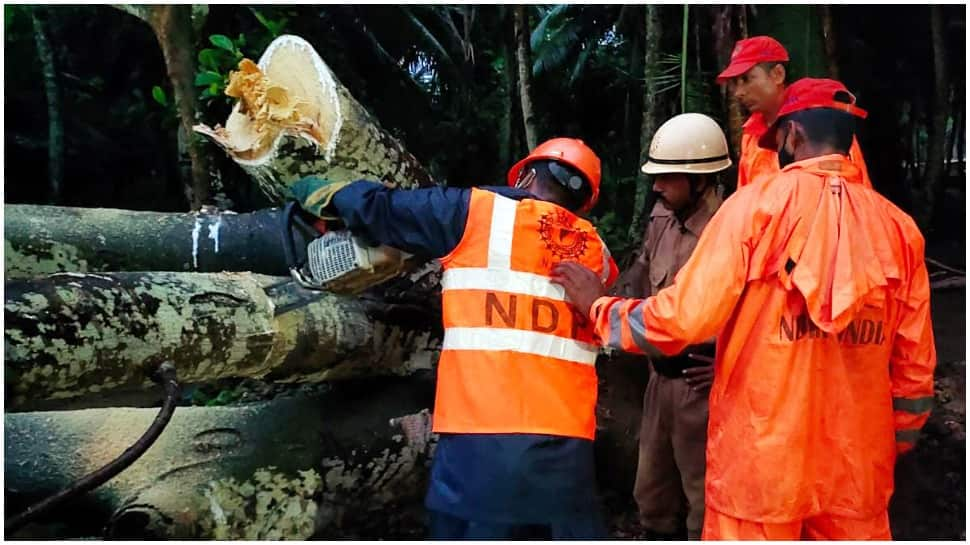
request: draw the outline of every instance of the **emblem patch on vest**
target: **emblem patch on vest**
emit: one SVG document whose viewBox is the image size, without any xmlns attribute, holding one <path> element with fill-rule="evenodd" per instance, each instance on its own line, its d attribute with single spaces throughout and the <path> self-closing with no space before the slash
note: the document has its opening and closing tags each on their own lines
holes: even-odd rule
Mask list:
<svg viewBox="0 0 970 545">
<path fill-rule="evenodd" d="M 561 210 L 555 210 L 543 214 L 539 221 L 539 230 L 541 238 L 547 249 L 560 259 L 577 259 L 585 253 L 588 245 L 589 233 L 576 227 L 572 221 L 570 215 Z"/>
</svg>

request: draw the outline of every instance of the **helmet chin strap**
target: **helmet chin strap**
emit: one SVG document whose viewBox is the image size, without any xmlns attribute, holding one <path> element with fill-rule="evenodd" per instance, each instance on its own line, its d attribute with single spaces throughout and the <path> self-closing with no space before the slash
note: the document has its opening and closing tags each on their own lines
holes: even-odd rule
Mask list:
<svg viewBox="0 0 970 545">
<path fill-rule="evenodd" d="M 537 174 L 535 169 L 529 169 L 529 172 L 524 175 L 520 177 L 515 186 L 516 188 L 525 190 L 532 186 L 537 178 Z"/>
<path fill-rule="evenodd" d="M 699 175 L 688 175 L 689 191 L 690 196 L 687 205 L 683 207 L 680 211 L 675 214 L 681 224 L 681 231 L 684 232 L 687 228 L 683 225 L 683 221 L 697 210 L 700 201 L 700 197 L 708 190 L 710 186 L 709 179 L 705 180 L 705 185 L 703 189 L 697 189 L 702 179 Z"/>
</svg>

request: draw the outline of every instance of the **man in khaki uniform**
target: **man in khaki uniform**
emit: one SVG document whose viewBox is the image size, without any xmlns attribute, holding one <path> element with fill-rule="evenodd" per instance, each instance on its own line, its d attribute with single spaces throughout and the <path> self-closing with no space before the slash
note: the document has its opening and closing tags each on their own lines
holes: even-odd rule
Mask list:
<svg viewBox="0 0 970 545">
<path fill-rule="evenodd" d="M 696 345 L 673 357 L 652 360 L 652 373 L 645 393 L 639 443 L 639 457 L 634 496 L 638 505 L 641 524 L 655 537 L 673 537 L 684 524 L 685 515 L 688 538 L 699 539 L 703 525 L 705 460 L 709 391 L 713 376 L 713 338 L 710 344 Z M 712 175 L 731 166 L 725 135 L 714 120 L 701 114 L 689 113 L 676 116 L 662 125 L 653 138 L 643 172 L 655 176 L 652 186 L 659 199 L 652 210 L 640 254 L 635 263 L 617 283 L 626 296 L 645 298 L 672 284 L 677 273 L 690 256 L 704 228 L 721 204 Z"/>
</svg>

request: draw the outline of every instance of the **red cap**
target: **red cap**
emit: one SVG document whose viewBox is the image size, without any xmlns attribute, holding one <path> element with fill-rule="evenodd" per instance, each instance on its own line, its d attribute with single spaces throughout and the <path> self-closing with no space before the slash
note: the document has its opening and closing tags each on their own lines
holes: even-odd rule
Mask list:
<svg viewBox="0 0 970 545">
<path fill-rule="evenodd" d="M 789 61 L 789 55 L 785 48 L 776 40 L 767 36 L 758 36 L 747 39 L 743 39 L 737 42 L 731 56 L 729 64 L 717 77 L 717 84 L 723 84 L 730 79 L 742 75 L 756 65 L 763 62 L 782 62 Z"/>
<path fill-rule="evenodd" d="M 825 108 L 843 111 L 863 119 L 867 117 L 867 112 L 855 105 L 856 99 L 841 82 L 829 79 L 803 78 L 786 87 L 781 106 L 774 122 L 759 140 L 759 146 L 763 148 L 772 149 L 776 147 L 775 136 L 778 126 L 778 120 L 789 114 L 799 111 L 818 108 Z M 841 92 L 847 95 L 849 102 L 840 101 L 835 99 L 835 95 Z"/>
</svg>

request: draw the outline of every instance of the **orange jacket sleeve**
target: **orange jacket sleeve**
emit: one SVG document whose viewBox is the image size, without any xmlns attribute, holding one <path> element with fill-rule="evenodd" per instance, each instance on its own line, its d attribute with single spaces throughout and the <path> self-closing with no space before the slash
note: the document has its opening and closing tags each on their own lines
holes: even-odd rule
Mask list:
<svg viewBox="0 0 970 545">
<path fill-rule="evenodd" d="M 927 270 L 922 255 L 922 245 L 919 245 L 917 262 L 905 300 L 901 302 L 900 319 L 890 358 L 890 368 L 897 447 L 900 453 L 914 448 L 920 430 L 928 418 L 934 399 L 934 372 L 936 361 L 936 353 L 930 315 L 930 290 Z"/>
<path fill-rule="evenodd" d="M 590 310 L 590 318 L 594 321 L 597 335 L 605 346 L 639 354 L 650 353 L 650 345 L 667 355 L 679 354 L 686 346 L 705 341 L 718 333 L 731 314 L 743 290 L 746 280 L 751 244 L 746 238 L 748 222 L 741 213 L 747 199 L 738 200 L 744 195 L 736 194 L 724 203 L 704 230 L 691 257 L 678 273 L 673 284 L 649 299 L 627 299 L 616 297 L 600 297 Z"/>
</svg>

